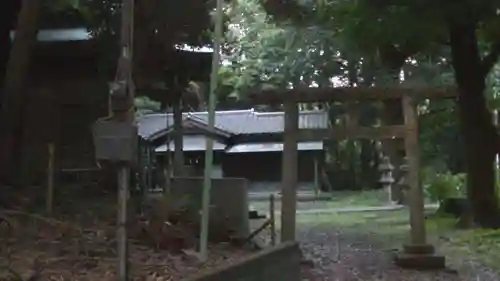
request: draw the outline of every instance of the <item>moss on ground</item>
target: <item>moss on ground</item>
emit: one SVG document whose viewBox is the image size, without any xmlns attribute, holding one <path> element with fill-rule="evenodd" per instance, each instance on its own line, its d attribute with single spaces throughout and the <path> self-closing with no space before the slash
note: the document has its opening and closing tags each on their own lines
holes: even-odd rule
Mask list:
<svg viewBox="0 0 500 281">
<path fill-rule="evenodd" d="M 322 209 L 338 209 L 362 207 L 387 206 L 388 202 L 387 193 L 383 190 L 365 190 L 361 191 L 338 191 L 332 192 L 329 200 L 321 200 L 301 201 L 297 202 L 297 210 Z M 269 202 L 265 200 L 261 201 L 252 200 L 249 205 L 258 210 L 267 212 L 269 209 Z M 278 210 L 281 208 L 281 204 L 280 200 L 276 200 L 275 209 Z M 433 203 L 426 199 L 426 204 Z"/>
<path fill-rule="evenodd" d="M 455 229 L 456 218 L 434 216 L 430 215 L 426 221 L 426 227 L 429 241 L 435 245 L 440 253 L 446 256 L 451 265 L 455 268 L 465 266 L 464 261 L 500 271 L 500 230 L 485 230 L 481 229 L 467 230 Z M 364 233 L 373 243 L 385 248 L 399 248 L 408 241 L 410 231 L 408 210 L 363 212 L 304 215 L 297 215 L 297 223 L 311 227 L 317 226 L 330 227 L 334 229 L 342 229 L 343 232 Z"/>
</svg>

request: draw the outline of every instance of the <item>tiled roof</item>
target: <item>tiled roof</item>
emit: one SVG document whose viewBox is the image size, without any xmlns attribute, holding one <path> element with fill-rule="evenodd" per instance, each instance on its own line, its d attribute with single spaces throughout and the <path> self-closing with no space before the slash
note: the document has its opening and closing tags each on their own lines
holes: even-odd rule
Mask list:
<svg viewBox="0 0 500 281">
<path fill-rule="evenodd" d="M 215 127 L 221 130 L 229 132 L 233 134 L 248 134 L 271 133 L 279 133 L 284 131 L 284 112 L 257 112 L 252 109 L 248 110 L 217 111 L 215 118 Z M 169 114 L 151 114 L 140 117 L 137 121 L 140 136 L 146 138 L 173 125 L 173 116 L 170 112 Z M 322 111 L 305 111 L 300 112 L 299 123 L 299 128 L 327 128 L 328 124 L 328 117 L 326 112 Z M 189 118 L 207 124 L 208 122 L 208 112 L 190 112 L 188 113 L 183 113 L 183 118 Z"/>
</svg>

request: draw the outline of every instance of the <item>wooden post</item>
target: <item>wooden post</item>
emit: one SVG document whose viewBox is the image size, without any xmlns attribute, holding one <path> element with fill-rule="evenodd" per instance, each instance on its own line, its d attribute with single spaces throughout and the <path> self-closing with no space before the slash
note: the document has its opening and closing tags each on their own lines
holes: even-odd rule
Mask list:
<svg viewBox="0 0 500 281">
<path fill-rule="evenodd" d="M 121 23 L 120 54 L 114 84 L 118 91 L 122 91 L 121 95 L 125 95 L 124 106 L 126 109 L 118 107 L 114 107 L 113 117 L 116 121 L 134 123 L 134 104 L 135 90 L 132 77 L 133 45 L 134 9 L 135 0 L 123 0 L 121 9 Z M 130 168 L 130 163 L 119 163 L 117 177 L 118 190 L 117 229 L 117 253 L 118 257 L 117 268 L 117 276 L 119 281 L 129 281 L 128 251 L 128 242 L 127 231 L 128 211 Z M 112 98 L 112 102 L 120 103 L 119 101 Z"/>
<path fill-rule="evenodd" d="M 314 155 L 314 182 L 315 194 L 318 198 L 320 191 L 319 175 L 318 166 L 318 162 L 317 155 Z"/>
<path fill-rule="evenodd" d="M 297 139 L 299 116 L 299 111 L 296 103 L 292 101 L 287 101 L 284 105 L 285 109 L 284 126 L 284 137 L 282 171 L 282 187 L 281 226 L 281 241 L 295 241 L 296 221 L 297 179 Z"/>
<path fill-rule="evenodd" d="M 418 137 L 418 116 L 415 102 L 413 100 L 410 96 L 403 96 L 402 101 L 405 123 L 407 131 L 405 141 L 405 145 L 409 171 L 407 177 L 410 188 L 409 193 L 410 221 L 411 227 L 411 242 L 414 244 L 421 245 L 426 244 L 426 233 L 424 215 L 424 199 L 423 192 L 419 176 L 420 165 L 420 161 Z"/>
<path fill-rule="evenodd" d="M 275 219 L 275 199 L 274 194 L 271 194 L 270 196 L 270 200 L 269 211 L 271 223 L 270 228 L 271 245 L 274 246 L 276 245 L 276 238 Z"/>
<path fill-rule="evenodd" d="M 162 167 L 161 166 L 162 172 L 162 176 L 164 180 L 164 185 L 162 188 L 163 194 L 165 198 L 169 197 L 171 193 L 172 181 L 171 172 L 168 168 L 169 165 L 168 160 L 169 162 L 168 150 L 167 153 L 165 155 L 165 160 Z"/>
<path fill-rule="evenodd" d="M 204 179 L 202 201 L 202 211 L 200 235 L 200 243 L 199 243 L 201 259 L 205 262 L 208 258 L 208 240 L 210 208 L 209 210 L 212 181 L 213 155 L 213 139 L 207 136 L 206 141 L 205 160 Z M 215 125 L 216 91 L 217 87 L 218 72 L 220 65 L 220 52 L 223 36 L 223 5 L 222 0 L 216 0 L 216 21 L 214 29 L 215 38 L 214 43 L 212 61 L 212 68 L 210 78 L 210 89 L 208 107 L 208 126 L 209 130 L 213 130 Z"/>
<path fill-rule="evenodd" d="M 498 182 L 500 179 L 500 158 L 498 153 L 496 153 L 495 156 L 494 166 L 495 176 L 495 182 Z M 494 126 L 498 129 L 499 122 L 498 121 L 499 114 L 498 110 L 493 110 L 492 114 L 493 122 Z"/>
<path fill-rule="evenodd" d="M 118 214 L 117 218 L 118 224 L 117 234 L 118 260 L 118 276 L 120 281 L 128 281 L 128 255 L 127 226 L 128 210 L 129 188 L 128 189 L 129 182 L 129 178 L 130 170 L 126 165 L 121 165 L 118 170 L 118 198 L 119 202 L 118 207 Z"/>
<path fill-rule="evenodd" d="M 146 158 L 145 173 L 145 186 L 143 192 L 143 196 L 144 194 L 145 198 L 149 191 L 150 191 L 155 188 L 153 186 L 152 175 L 152 166 L 151 149 L 148 144 L 145 149 Z"/>
<path fill-rule="evenodd" d="M 183 176 L 184 161 L 183 148 L 183 135 L 182 118 L 182 114 L 181 99 L 180 96 L 178 101 L 174 102 L 173 106 L 174 140 L 174 176 Z"/>
<path fill-rule="evenodd" d="M 46 210 L 47 214 L 52 215 L 53 211 L 54 197 L 54 163 L 55 149 L 54 142 L 53 144 L 52 142 L 48 144 L 48 154 L 47 175 L 47 191 L 46 206 Z"/>
<path fill-rule="evenodd" d="M 404 245 L 404 251 L 395 256 L 395 261 L 396 265 L 405 268 L 424 270 L 433 269 L 441 269 L 445 268 L 445 257 L 436 255 L 433 245 L 427 244 L 424 214 L 424 199 L 423 192 L 419 176 L 419 165 L 418 120 L 417 105 L 411 96 L 404 95 L 402 101 L 406 131 L 405 145 L 408 162 L 408 167 L 407 182 L 409 186 L 409 193 L 408 200 L 410 212 L 411 239 L 409 244 Z"/>
</svg>

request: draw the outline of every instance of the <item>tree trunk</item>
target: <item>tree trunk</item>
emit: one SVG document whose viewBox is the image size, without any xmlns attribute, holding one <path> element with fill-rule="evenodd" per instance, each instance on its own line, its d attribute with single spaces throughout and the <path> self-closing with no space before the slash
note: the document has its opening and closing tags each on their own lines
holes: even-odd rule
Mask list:
<svg viewBox="0 0 500 281">
<path fill-rule="evenodd" d="M 22 141 L 24 121 L 23 118 L 26 90 L 24 89 L 25 81 L 28 72 L 32 49 L 36 42 L 36 38 L 38 27 L 38 20 L 43 1 L 23 0 L 18 20 L 15 37 L 12 46 L 6 72 L 4 94 L 4 99 L 2 104 L 1 113 L 2 137 L 1 139 L 3 152 L 0 156 L 0 162 L 5 173 L 9 180 L 13 179 L 17 181 L 21 166 L 21 161 L 20 153 L 22 150 Z"/>
<path fill-rule="evenodd" d="M 0 54 L 0 106 L 3 100 L 3 94 L 4 79 L 9 58 L 9 53 L 11 49 L 11 42 L 10 31 L 12 30 L 17 19 L 17 17 L 20 7 L 20 3 L 17 1 L 9 1 L 8 4 L 6 2 L 2 7 L 0 14 L 0 46 L 3 50 Z"/>
<path fill-rule="evenodd" d="M 450 28 L 450 40 L 452 56 L 452 62 L 455 72 L 455 78 L 459 89 L 458 104 L 461 129 L 465 144 L 465 151 L 467 178 L 467 195 L 472 204 L 472 210 L 476 223 L 483 227 L 490 228 L 500 228 L 500 213 L 495 186 L 495 176 L 493 166 L 495 155 L 498 150 L 499 138 L 492 123 L 492 116 L 487 107 L 484 94 L 486 86 L 485 79 L 477 42 L 475 24 L 469 23 L 467 24 L 456 24 Z"/>
</svg>

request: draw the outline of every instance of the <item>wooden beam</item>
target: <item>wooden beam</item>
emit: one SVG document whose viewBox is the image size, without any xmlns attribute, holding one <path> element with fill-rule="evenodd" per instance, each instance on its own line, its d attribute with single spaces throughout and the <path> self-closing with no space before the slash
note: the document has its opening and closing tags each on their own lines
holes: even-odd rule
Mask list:
<svg viewBox="0 0 500 281">
<path fill-rule="evenodd" d="M 249 91 L 246 95 L 252 104 L 281 104 L 285 100 L 292 100 L 296 102 L 318 102 L 341 101 L 372 100 L 378 100 L 399 99 L 404 96 L 410 96 L 415 99 L 422 99 L 431 98 L 440 99 L 453 98 L 457 96 L 457 91 L 456 87 L 426 88 L 394 87 L 390 88 L 368 87 L 339 87 L 335 88 L 300 88 L 284 90 L 277 90 L 273 89 Z"/>
<path fill-rule="evenodd" d="M 368 139 L 375 140 L 399 138 L 405 138 L 406 133 L 406 129 L 404 125 L 392 125 L 394 126 L 372 127 L 363 127 L 359 126 L 352 129 L 348 129 L 344 127 L 338 126 L 328 129 L 300 129 L 298 135 L 298 141 L 301 142 L 325 140 L 359 139 Z"/>
</svg>

